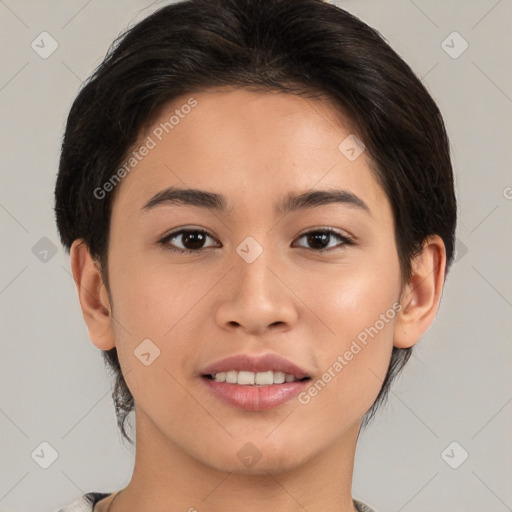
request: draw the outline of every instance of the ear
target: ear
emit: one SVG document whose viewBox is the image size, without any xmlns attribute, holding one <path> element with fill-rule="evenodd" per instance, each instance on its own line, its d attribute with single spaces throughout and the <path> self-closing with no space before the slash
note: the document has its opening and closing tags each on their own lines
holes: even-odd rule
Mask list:
<svg viewBox="0 0 512 512">
<path fill-rule="evenodd" d="M 438 235 L 428 236 L 424 242 L 421 252 L 414 257 L 412 263 L 412 277 L 405 287 L 400 300 L 401 308 L 395 324 L 394 346 L 398 348 L 408 348 L 416 344 L 432 323 L 437 313 L 442 294 L 445 277 L 446 251 L 444 243 Z"/>
<path fill-rule="evenodd" d="M 74 241 L 70 249 L 71 267 L 73 276 L 77 289 L 83 316 L 88 328 L 90 339 L 96 347 L 102 350 L 109 350 L 115 346 L 114 334 L 112 327 L 112 314 L 110 302 L 96 261 L 92 259 L 88 248 L 84 241 L 80 239 Z"/>
</svg>

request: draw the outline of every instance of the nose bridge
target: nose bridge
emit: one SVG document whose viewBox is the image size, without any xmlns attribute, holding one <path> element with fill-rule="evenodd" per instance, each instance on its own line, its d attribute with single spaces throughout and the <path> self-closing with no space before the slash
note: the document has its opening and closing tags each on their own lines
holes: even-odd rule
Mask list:
<svg viewBox="0 0 512 512">
<path fill-rule="evenodd" d="M 275 260 L 272 248 L 269 243 L 269 237 L 258 236 L 261 243 L 253 236 L 248 236 L 235 248 L 234 264 L 235 278 L 237 282 L 236 291 L 236 295 L 241 299 L 247 295 L 254 298 L 258 298 L 262 301 L 268 301 L 275 297 L 275 277 L 269 268 L 280 266 Z"/>
<path fill-rule="evenodd" d="M 293 301 L 293 295 L 276 275 L 282 267 L 273 249 L 269 245 L 269 237 L 260 236 L 261 243 L 252 236 L 247 236 L 235 249 L 228 295 L 222 295 L 222 302 L 218 310 L 218 321 L 225 325 L 235 325 L 254 332 L 263 330 L 271 325 L 284 323 L 289 324 L 293 322 L 296 316 Z"/>
</svg>

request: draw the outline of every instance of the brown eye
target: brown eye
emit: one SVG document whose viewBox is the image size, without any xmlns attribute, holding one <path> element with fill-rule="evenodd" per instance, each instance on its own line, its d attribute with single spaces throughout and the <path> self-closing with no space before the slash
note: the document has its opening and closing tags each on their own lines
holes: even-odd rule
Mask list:
<svg viewBox="0 0 512 512">
<path fill-rule="evenodd" d="M 304 238 L 311 249 L 317 252 L 321 252 L 335 249 L 345 245 L 351 245 L 352 241 L 347 237 L 330 228 L 326 229 L 322 229 L 310 231 L 301 235 L 300 239 Z M 329 247 L 329 244 L 333 238 L 336 238 L 342 242 Z"/>
<path fill-rule="evenodd" d="M 191 253 L 200 251 L 206 247 L 204 245 L 207 238 L 212 238 L 206 231 L 189 229 L 187 230 L 182 230 L 169 234 L 159 242 L 169 250 L 182 253 L 187 252 Z M 181 246 L 176 247 L 176 244 L 181 244 Z"/>
</svg>

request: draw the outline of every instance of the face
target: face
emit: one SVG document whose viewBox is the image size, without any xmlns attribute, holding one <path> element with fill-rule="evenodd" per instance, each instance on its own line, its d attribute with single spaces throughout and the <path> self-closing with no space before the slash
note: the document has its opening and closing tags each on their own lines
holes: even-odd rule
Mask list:
<svg viewBox="0 0 512 512">
<path fill-rule="evenodd" d="M 255 93 L 244 90 L 220 89 L 194 94 L 195 106 L 184 97 L 164 110 L 139 143 L 151 147 L 116 187 L 111 220 L 108 267 L 116 345 L 123 373 L 136 402 L 137 423 L 203 464 L 225 471 L 258 473 L 292 469 L 342 442 L 358 428 L 362 417 L 375 400 L 387 371 L 391 353 L 401 284 L 391 205 L 372 173 L 366 151 L 354 159 L 358 146 L 339 145 L 352 133 L 350 127 L 327 101 L 306 99 L 282 93 Z M 238 397 L 245 407 L 228 401 L 212 390 L 237 384 L 215 384 L 203 374 L 205 369 L 228 356 L 277 354 L 303 370 L 310 379 L 294 384 L 274 384 L 265 401 L 254 401 L 258 390 L 243 388 Z M 165 198 L 162 192 L 170 188 L 195 189 L 223 196 L 224 209 Z M 320 191 L 342 191 L 336 200 L 314 201 L 320 194 L 292 208 L 284 208 L 286 198 Z M 261 459 L 251 468 L 241 463 L 240 450 L 248 442 Z M 165 126 L 176 109 L 180 114 Z"/>
</svg>

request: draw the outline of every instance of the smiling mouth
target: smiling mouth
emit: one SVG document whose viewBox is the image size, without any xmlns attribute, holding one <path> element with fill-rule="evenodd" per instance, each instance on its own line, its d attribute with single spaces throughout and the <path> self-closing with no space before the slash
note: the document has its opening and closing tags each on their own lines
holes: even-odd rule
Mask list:
<svg viewBox="0 0 512 512">
<path fill-rule="evenodd" d="M 291 374 L 287 374 L 279 371 L 271 371 L 259 372 L 230 370 L 230 371 L 202 375 L 207 378 L 216 382 L 246 386 L 266 386 L 277 385 L 287 383 L 306 381 L 312 379 L 308 376 L 300 379 Z"/>
<path fill-rule="evenodd" d="M 309 375 L 304 376 L 304 372 L 297 368 L 297 375 L 290 374 L 280 371 L 245 371 L 230 370 L 219 372 L 203 374 L 201 377 L 208 391 L 220 400 L 229 406 L 248 411 L 256 412 L 274 409 L 290 401 L 309 385 L 306 381 L 312 380 Z"/>
</svg>

